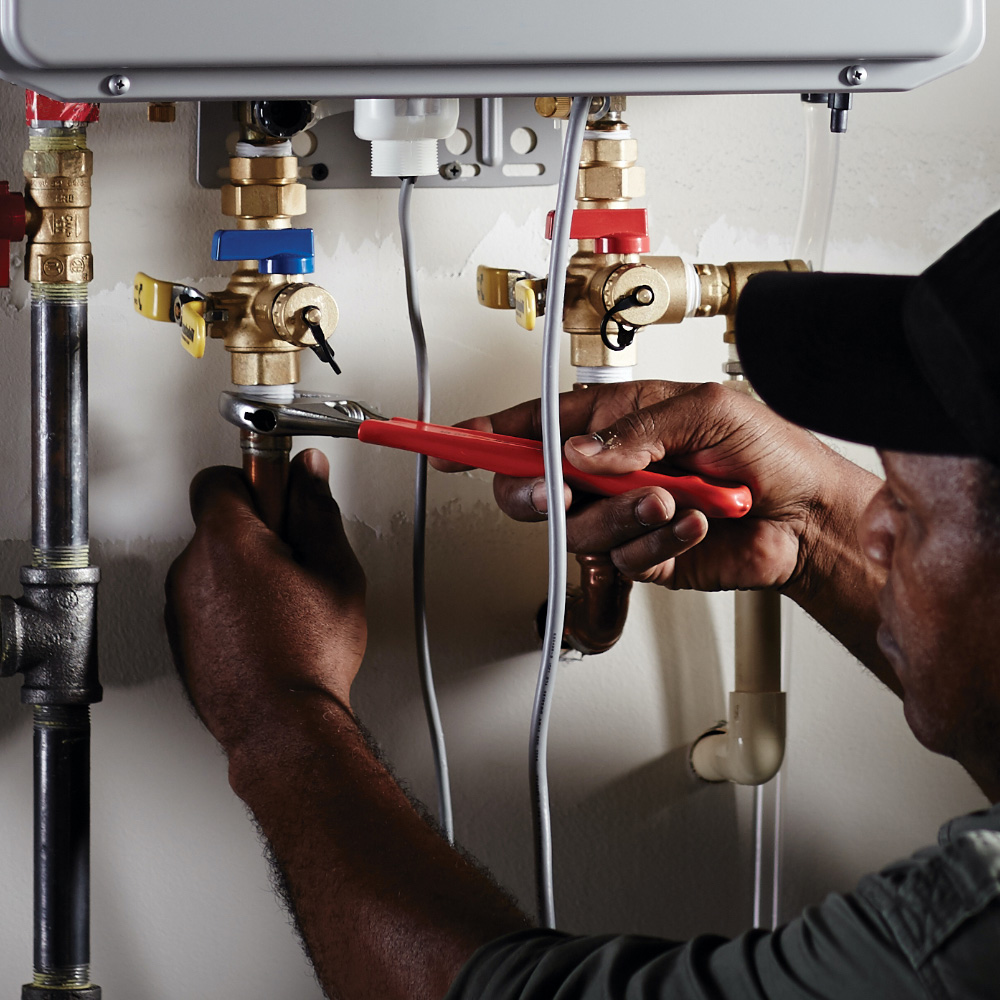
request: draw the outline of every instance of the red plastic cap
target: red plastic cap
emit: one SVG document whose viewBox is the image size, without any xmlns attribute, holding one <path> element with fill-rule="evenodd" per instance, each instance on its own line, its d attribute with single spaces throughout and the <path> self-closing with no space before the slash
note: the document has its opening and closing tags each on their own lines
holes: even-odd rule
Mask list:
<svg viewBox="0 0 1000 1000">
<path fill-rule="evenodd" d="M 8 183 L 4 181 L 0 183 L 0 287 L 10 287 L 10 241 L 18 241 L 24 238 L 26 220 L 24 198 L 20 193 L 10 193 Z"/>
<path fill-rule="evenodd" d="M 34 121 L 55 121 L 81 123 L 97 122 L 99 115 L 99 105 L 94 103 L 70 103 L 54 100 L 29 89 L 26 93 L 26 118 L 29 124 Z"/>
<path fill-rule="evenodd" d="M 573 212 L 570 239 L 595 240 L 597 253 L 644 253 L 650 250 L 647 209 L 578 209 Z M 547 215 L 546 238 L 551 240 L 554 224 L 554 211 Z"/>
</svg>

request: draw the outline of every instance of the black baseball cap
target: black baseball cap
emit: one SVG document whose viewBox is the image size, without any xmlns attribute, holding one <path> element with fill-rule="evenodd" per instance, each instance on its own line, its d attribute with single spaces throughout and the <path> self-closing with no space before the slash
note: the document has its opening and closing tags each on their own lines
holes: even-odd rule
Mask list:
<svg viewBox="0 0 1000 1000">
<path fill-rule="evenodd" d="M 984 221 L 919 276 L 822 273 L 759 273 L 748 282 L 739 302 L 735 323 L 737 347 L 744 373 L 764 401 L 786 418 L 820 433 L 885 449 L 909 452 L 982 456 L 1000 463 L 1000 211 Z"/>
</svg>

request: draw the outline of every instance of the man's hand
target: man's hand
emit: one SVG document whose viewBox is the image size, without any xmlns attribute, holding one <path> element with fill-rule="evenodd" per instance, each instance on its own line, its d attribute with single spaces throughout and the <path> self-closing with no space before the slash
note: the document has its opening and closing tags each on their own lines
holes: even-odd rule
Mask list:
<svg viewBox="0 0 1000 1000">
<path fill-rule="evenodd" d="M 470 955 L 484 943 L 528 924 L 511 900 L 424 821 L 369 746 L 349 708 L 349 693 L 365 647 L 364 576 L 347 541 L 327 484 L 328 466 L 322 453 L 308 450 L 291 462 L 284 540 L 263 525 L 238 469 L 210 468 L 195 478 L 191 492 L 195 537 L 172 567 L 167 584 L 167 621 L 175 658 L 198 712 L 229 755 L 229 783 L 253 812 L 271 847 L 309 952 L 327 995 L 345 1000 L 439 1000 Z"/>
<path fill-rule="evenodd" d="M 748 485 L 754 505 L 744 518 L 709 520 L 699 511 L 677 508 L 671 493 L 661 488 L 648 488 L 601 500 L 567 495 L 569 549 L 577 553 L 609 552 L 617 568 L 627 577 L 681 589 L 715 590 L 797 586 L 808 561 L 813 536 L 822 529 L 829 504 L 844 486 L 861 495 L 862 507 L 878 482 L 831 451 L 809 433 L 788 423 L 745 395 L 714 383 L 696 385 L 650 381 L 590 387 L 561 395 L 561 420 L 567 460 L 583 472 L 618 475 L 652 466 L 655 471 L 680 470 Z M 494 490 L 499 507 L 516 520 L 533 521 L 545 518 L 545 494 L 543 481 L 495 477 Z M 470 426 L 523 437 L 540 437 L 540 408 L 537 400 L 467 422 Z"/>
<path fill-rule="evenodd" d="M 304 694 L 317 694 L 330 700 L 332 709 L 350 711 L 349 693 L 365 649 L 364 574 L 344 534 L 339 510 L 328 489 L 328 462 L 321 452 L 312 449 L 297 456 L 290 465 L 285 537 L 281 538 L 262 524 L 240 471 L 222 466 L 202 471 L 191 484 L 191 505 L 196 527 L 193 539 L 171 568 L 166 585 L 168 631 L 177 666 L 200 716 L 228 753 L 272 728 L 265 724 L 293 712 Z"/>
</svg>

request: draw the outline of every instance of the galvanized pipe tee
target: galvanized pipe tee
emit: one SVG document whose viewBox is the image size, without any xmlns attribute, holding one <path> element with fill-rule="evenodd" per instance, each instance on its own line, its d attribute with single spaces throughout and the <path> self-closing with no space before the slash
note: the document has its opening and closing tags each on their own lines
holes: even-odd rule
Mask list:
<svg viewBox="0 0 1000 1000">
<path fill-rule="evenodd" d="M 38 705 L 88 705 L 102 700 L 102 689 L 98 679 L 97 646 L 97 585 L 101 576 L 98 568 L 57 569 L 22 567 L 20 572 L 23 594 L 18 600 L 7 596 L 0 598 L 0 676 L 24 675 L 21 702 Z"/>
</svg>

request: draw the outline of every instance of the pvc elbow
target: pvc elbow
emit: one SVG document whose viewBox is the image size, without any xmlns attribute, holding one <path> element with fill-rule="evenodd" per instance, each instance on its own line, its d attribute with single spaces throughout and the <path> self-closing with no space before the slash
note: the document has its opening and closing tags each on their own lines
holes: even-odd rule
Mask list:
<svg viewBox="0 0 1000 1000">
<path fill-rule="evenodd" d="M 704 780 L 712 782 L 728 781 L 746 785 L 759 785 L 767 782 L 777 773 L 783 760 L 786 728 L 784 692 L 737 692 L 730 692 L 730 713 L 728 722 L 703 734 L 692 746 L 691 765 L 696 774 Z"/>
</svg>

